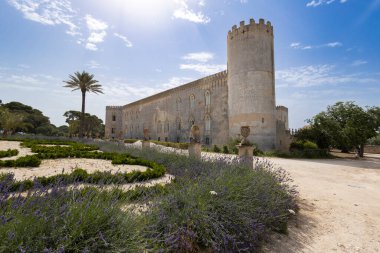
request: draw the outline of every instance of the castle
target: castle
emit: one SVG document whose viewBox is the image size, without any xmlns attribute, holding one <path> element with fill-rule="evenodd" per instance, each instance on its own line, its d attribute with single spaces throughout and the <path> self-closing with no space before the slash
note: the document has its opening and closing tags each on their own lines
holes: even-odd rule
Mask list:
<svg viewBox="0 0 380 253">
<path fill-rule="evenodd" d="M 106 106 L 106 138 L 130 138 L 143 139 L 143 129 L 149 129 L 151 139 L 174 142 L 189 142 L 189 130 L 194 123 L 199 126 L 201 134 L 201 142 L 206 145 L 225 144 L 231 139 L 240 138 L 240 126 L 250 126 L 251 132 L 248 140 L 257 144 L 261 150 L 287 150 L 289 146 L 288 115 L 288 109 L 283 106 L 276 106 L 275 101 L 274 39 L 273 34 L 273 26 L 261 18 L 257 24 L 252 18 L 249 23 L 241 22 L 239 27 L 233 26 L 227 36 L 227 70 L 154 95 L 123 106 Z"/>
</svg>

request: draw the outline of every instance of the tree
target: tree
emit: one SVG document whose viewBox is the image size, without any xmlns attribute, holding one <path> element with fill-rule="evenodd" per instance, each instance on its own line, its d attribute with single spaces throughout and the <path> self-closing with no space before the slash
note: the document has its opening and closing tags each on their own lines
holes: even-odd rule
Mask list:
<svg viewBox="0 0 380 253">
<path fill-rule="evenodd" d="M 22 129 L 24 125 L 23 121 L 23 117 L 21 114 L 17 113 L 13 113 L 9 111 L 10 110 L 6 108 L 2 107 L 0 107 L 0 127 L 2 128 L 3 132 L 3 136 L 6 137 L 10 132 L 10 134 L 14 133 L 17 129 Z"/>
<path fill-rule="evenodd" d="M 379 126 L 379 121 L 376 115 L 377 109 L 373 108 L 365 110 L 357 105 L 353 102 L 338 102 L 332 106 L 328 106 L 327 111 L 319 113 L 311 120 L 312 126 L 314 128 L 326 135 L 327 139 L 331 140 L 331 145 L 341 149 L 344 153 L 353 148 L 356 148 L 360 157 L 363 157 L 364 146 L 368 139 L 376 136 L 376 130 Z"/>
<path fill-rule="evenodd" d="M 44 116 L 42 112 L 30 106 L 23 104 L 19 102 L 10 102 L 8 103 L 3 105 L 3 107 L 8 109 L 10 113 L 14 113 L 23 116 L 23 122 L 22 127 L 15 129 L 16 132 L 21 131 L 28 133 L 32 133 L 37 134 L 37 128 L 44 128 L 46 129 L 50 127 L 50 121 L 48 117 Z M 44 135 L 48 135 L 50 134 L 46 134 Z"/>
<path fill-rule="evenodd" d="M 97 116 L 86 113 L 85 114 L 85 115 L 83 127 L 83 133 L 89 136 L 95 137 L 104 136 L 104 131 L 105 127 L 102 120 L 97 117 Z M 66 112 L 62 115 L 66 117 L 66 121 L 69 125 L 68 131 L 70 135 L 77 135 L 79 132 L 80 126 L 81 112 L 71 110 Z"/>
<path fill-rule="evenodd" d="M 62 81 L 66 83 L 65 87 L 74 89 L 71 91 L 80 90 L 82 94 L 82 104 L 81 115 L 79 133 L 79 137 L 83 137 L 84 128 L 85 110 L 85 104 L 86 92 L 92 92 L 96 94 L 101 93 L 103 93 L 101 85 L 98 81 L 94 79 L 94 75 L 88 73 L 84 71 L 82 73 L 78 72 L 75 72 L 74 75 L 69 75 L 70 80 L 66 81 Z"/>
</svg>

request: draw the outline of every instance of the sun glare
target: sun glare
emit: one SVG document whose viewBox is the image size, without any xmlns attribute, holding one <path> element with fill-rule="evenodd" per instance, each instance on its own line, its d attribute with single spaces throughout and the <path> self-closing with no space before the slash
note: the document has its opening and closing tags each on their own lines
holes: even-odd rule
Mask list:
<svg viewBox="0 0 380 253">
<path fill-rule="evenodd" d="M 148 23 L 146 24 L 157 23 L 161 23 L 170 18 L 173 11 L 176 5 L 174 1 L 168 0 L 108 0 L 107 3 L 107 8 L 112 8 L 112 12 L 118 13 L 123 15 L 126 20 L 132 20 L 141 24 Z"/>
</svg>

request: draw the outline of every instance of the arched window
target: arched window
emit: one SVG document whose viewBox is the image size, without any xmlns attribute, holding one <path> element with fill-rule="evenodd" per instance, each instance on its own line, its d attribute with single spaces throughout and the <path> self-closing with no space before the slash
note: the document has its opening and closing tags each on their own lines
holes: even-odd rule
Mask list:
<svg viewBox="0 0 380 253">
<path fill-rule="evenodd" d="M 181 98 L 177 98 L 176 103 L 176 110 L 179 111 L 180 111 L 181 102 Z"/>
<path fill-rule="evenodd" d="M 209 90 L 206 90 L 205 94 L 205 98 L 206 106 L 209 106 L 211 102 L 211 95 Z"/>
<path fill-rule="evenodd" d="M 176 122 L 177 124 L 177 130 L 181 130 L 182 126 L 181 125 L 181 120 L 179 119 L 178 118 Z"/>
<path fill-rule="evenodd" d="M 193 94 L 191 94 L 189 98 L 190 100 L 190 109 L 194 109 L 195 105 L 195 95 Z"/>
<path fill-rule="evenodd" d="M 164 130 L 165 133 L 168 133 L 169 131 L 169 122 L 170 121 L 166 120 Z"/>
<path fill-rule="evenodd" d="M 162 125 L 161 121 L 158 121 L 157 128 L 157 133 L 161 133 L 162 131 Z"/>
<path fill-rule="evenodd" d="M 205 129 L 206 133 L 209 133 L 211 130 L 211 119 L 209 115 L 206 115 L 205 118 Z"/>
</svg>

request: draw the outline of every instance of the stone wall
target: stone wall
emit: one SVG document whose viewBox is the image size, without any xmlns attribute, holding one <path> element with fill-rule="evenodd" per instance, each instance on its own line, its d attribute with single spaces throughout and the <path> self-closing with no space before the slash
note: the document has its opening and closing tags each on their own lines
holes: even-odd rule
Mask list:
<svg viewBox="0 0 380 253">
<path fill-rule="evenodd" d="M 201 142 L 204 144 L 222 144 L 228 142 L 228 109 L 227 102 L 228 98 L 227 83 L 227 71 L 221 72 L 152 96 L 115 109 L 114 107 L 107 107 L 106 120 L 106 125 L 113 126 L 116 132 L 122 132 L 123 137 L 143 139 L 143 128 L 149 129 L 151 139 L 163 141 L 180 142 L 188 142 L 190 129 L 193 123 L 199 125 L 202 137 Z M 106 132 L 106 138 L 112 138 L 109 128 Z M 112 121 L 113 115 L 117 118 L 116 122 Z"/>
<path fill-rule="evenodd" d="M 366 145 L 364 148 L 364 153 L 380 154 L 380 145 Z"/>
</svg>

